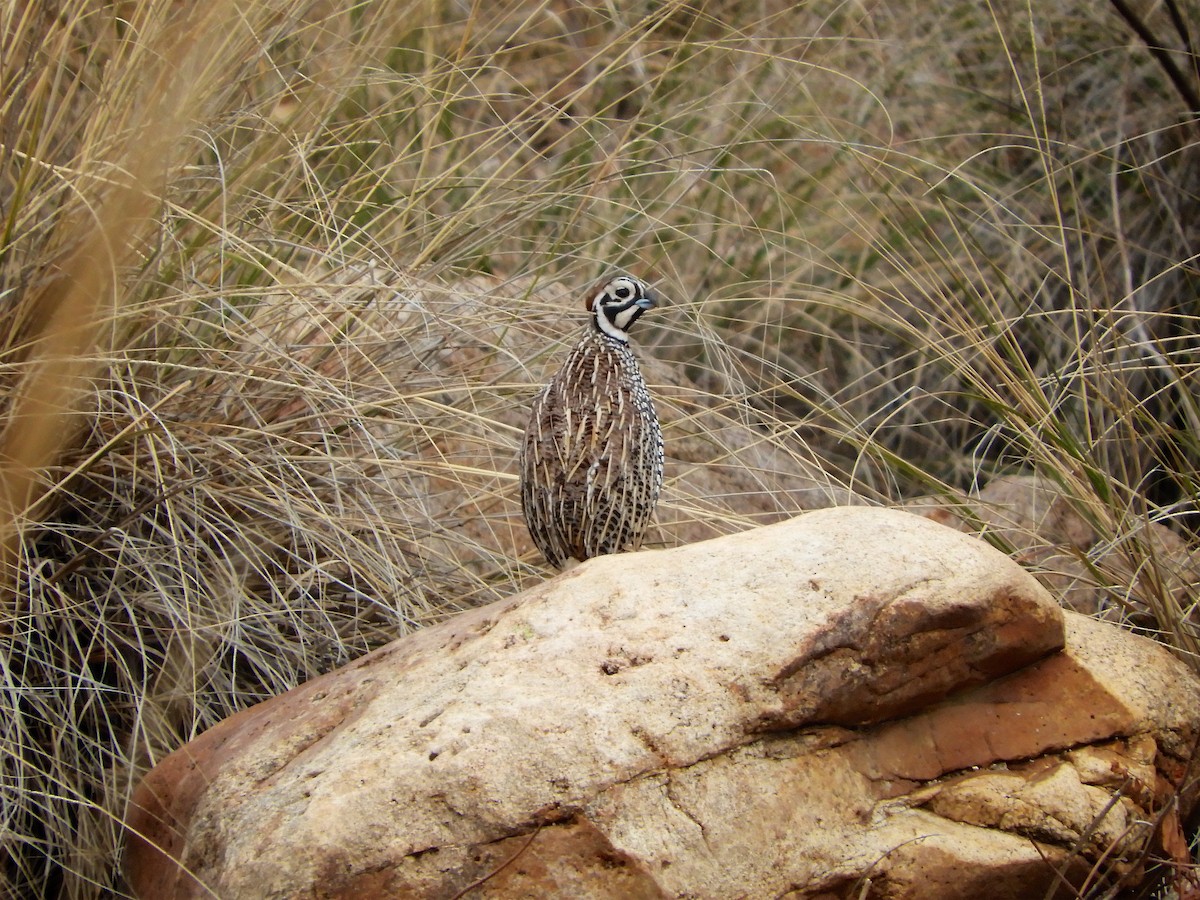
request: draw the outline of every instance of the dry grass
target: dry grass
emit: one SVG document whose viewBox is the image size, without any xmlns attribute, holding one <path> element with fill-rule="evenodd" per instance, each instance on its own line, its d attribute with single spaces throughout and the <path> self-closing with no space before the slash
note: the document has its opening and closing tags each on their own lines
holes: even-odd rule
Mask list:
<svg viewBox="0 0 1200 900">
<path fill-rule="evenodd" d="M 1002 5 L 710 3 L 594 4 L 217 3 L 180 18 L 176 3 L 69 4 L 9 3 L 0 10 L 0 371 L 3 389 L 0 484 L 0 872 L 13 896 L 95 897 L 121 890 L 113 867 L 128 790 L 147 765 L 225 715 L 460 608 L 504 596 L 545 575 L 518 522 L 511 459 L 531 389 L 576 327 L 571 289 L 616 265 L 659 279 L 674 302 L 642 334 L 643 354 L 669 363 L 655 377 L 672 421 L 676 462 L 660 542 L 725 532 L 849 494 L 889 503 L 932 492 L 951 501 L 1002 473 L 1037 472 L 1098 535 L 1078 560 L 1111 601 L 1149 611 L 1164 639 L 1195 663 L 1194 574 L 1145 537 L 1153 521 L 1192 541 L 1196 527 L 1197 128 L 1179 84 L 1200 81 L 1167 5 L 1142 13 L 1144 30 L 1174 51 L 1156 56 L 1112 8 L 1098 4 Z M 718 491 L 699 470 L 728 472 Z"/>
</svg>

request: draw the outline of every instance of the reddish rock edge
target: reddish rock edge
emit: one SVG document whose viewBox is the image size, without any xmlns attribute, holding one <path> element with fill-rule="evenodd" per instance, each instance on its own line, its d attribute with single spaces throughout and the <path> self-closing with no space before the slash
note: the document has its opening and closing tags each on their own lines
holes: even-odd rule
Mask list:
<svg viewBox="0 0 1200 900">
<path fill-rule="evenodd" d="M 138 788 L 127 820 L 133 836 L 124 863 L 129 884 L 142 898 L 206 896 L 450 897 L 478 882 L 475 895 L 645 896 L 840 895 L 873 879 L 893 896 L 1014 896 L 1047 882 L 1046 859 L 1061 862 L 1094 815 L 1108 805 L 1132 821 L 1169 793 L 1168 778 L 1192 748 L 1200 691 L 1161 647 L 1076 616 L 1069 651 L 1048 657 L 1063 644 L 1062 614 L 1048 593 L 1003 555 L 970 538 L 906 513 L 858 508 L 819 511 L 767 528 L 674 550 L 597 559 L 531 591 L 425 630 L 221 723 L 163 761 Z M 1136 785 L 1129 798 L 1109 805 L 1113 780 Z M 1048 783 L 1059 806 L 1045 814 L 1035 789 Z M 1003 760 L 1017 761 L 1008 769 L 968 773 L 960 770 Z M 1145 678 L 1113 687 L 1112 674 L 1145 673 Z M 1112 830 L 1095 829 L 1098 854 Z M 1008 881 L 997 882 L 998 852 Z"/>
</svg>

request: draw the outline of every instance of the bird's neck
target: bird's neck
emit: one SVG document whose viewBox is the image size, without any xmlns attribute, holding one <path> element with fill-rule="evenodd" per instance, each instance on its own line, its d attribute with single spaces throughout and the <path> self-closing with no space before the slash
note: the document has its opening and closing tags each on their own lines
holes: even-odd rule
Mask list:
<svg viewBox="0 0 1200 900">
<path fill-rule="evenodd" d="M 628 333 L 618 328 L 613 324 L 602 314 L 597 313 L 593 316 L 591 325 L 592 329 L 610 340 L 623 345 L 629 345 Z"/>
</svg>

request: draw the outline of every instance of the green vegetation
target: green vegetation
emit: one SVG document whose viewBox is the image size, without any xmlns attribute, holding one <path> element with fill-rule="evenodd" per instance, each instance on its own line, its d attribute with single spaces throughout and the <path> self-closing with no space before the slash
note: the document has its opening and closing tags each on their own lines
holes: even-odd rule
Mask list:
<svg viewBox="0 0 1200 900">
<path fill-rule="evenodd" d="M 147 766 L 220 718 L 461 607 L 505 596 L 545 574 L 510 536 L 517 486 L 496 461 L 513 456 L 532 371 L 576 329 L 558 297 L 618 265 L 657 279 L 674 302 L 642 330 L 649 355 L 678 362 L 708 398 L 783 454 L 819 459 L 829 481 L 887 503 L 932 493 L 951 499 L 1001 473 L 1037 472 L 1100 536 L 1083 561 L 1114 603 L 1148 607 L 1164 640 L 1195 665 L 1194 578 L 1143 538 L 1154 521 L 1193 541 L 1197 527 L 1198 210 L 1200 62 L 1180 24 L 1200 21 L 1195 5 L 922 3 L 361 3 L 314 0 L 200 4 L 13 1 L 0 8 L 0 869 L 13 894 L 96 898 L 121 889 L 114 870 L 127 794 Z M 736 517 L 713 522 L 716 531 L 746 526 Z M 707 515 L 678 501 L 676 517 Z"/>
</svg>

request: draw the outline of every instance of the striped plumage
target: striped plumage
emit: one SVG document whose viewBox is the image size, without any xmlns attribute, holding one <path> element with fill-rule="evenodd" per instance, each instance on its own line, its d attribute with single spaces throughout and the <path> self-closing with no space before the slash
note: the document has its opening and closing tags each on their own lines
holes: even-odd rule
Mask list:
<svg viewBox="0 0 1200 900">
<path fill-rule="evenodd" d="M 628 328 L 659 299 L 655 292 L 636 278 L 621 274 L 598 285 L 588 296 L 586 306 L 593 315 L 558 373 L 535 399 L 522 447 L 521 478 L 523 512 L 533 541 L 551 565 L 561 569 L 567 562 L 637 548 L 652 516 L 662 486 L 664 455 L 660 423 L 635 357 L 628 343 Z"/>
</svg>

